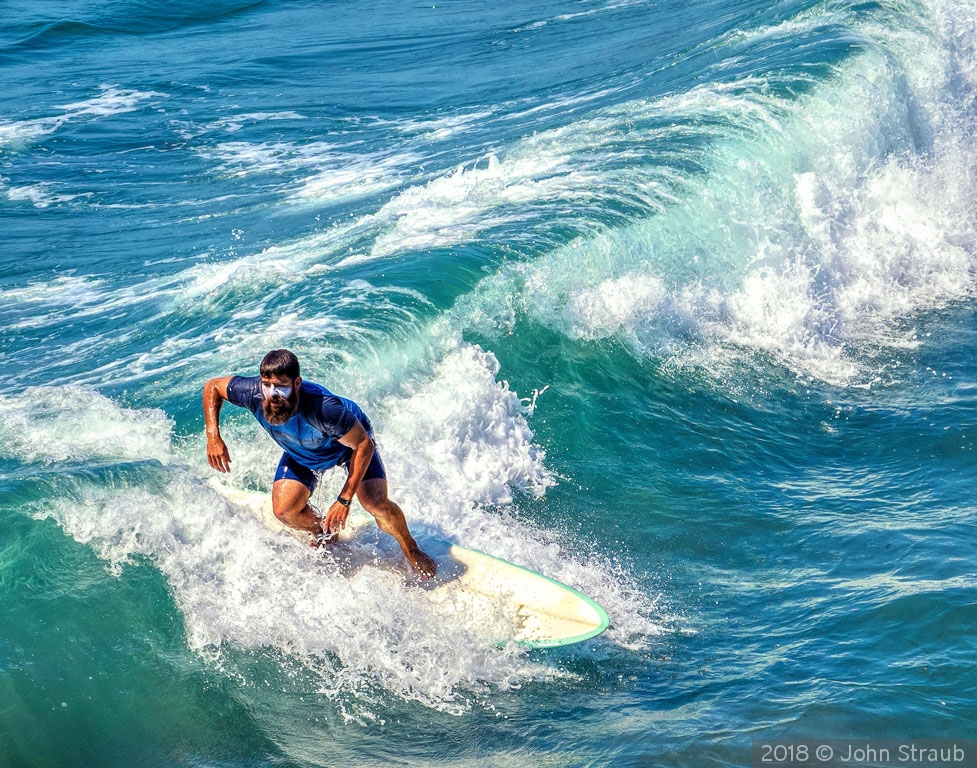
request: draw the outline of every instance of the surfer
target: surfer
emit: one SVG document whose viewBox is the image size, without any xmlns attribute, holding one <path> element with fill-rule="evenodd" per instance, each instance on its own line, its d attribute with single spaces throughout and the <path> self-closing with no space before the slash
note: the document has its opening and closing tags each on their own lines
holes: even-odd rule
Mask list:
<svg viewBox="0 0 977 768">
<path fill-rule="evenodd" d="M 413 569 L 424 579 L 434 578 L 437 565 L 418 545 L 410 533 L 402 509 L 388 498 L 386 472 L 374 442 L 371 421 L 356 403 L 333 394 L 320 385 L 302 380 L 298 358 L 288 349 L 271 350 L 261 361 L 258 377 L 231 376 L 209 379 L 202 390 L 206 429 L 208 462 L 217 471 L 229 473 L 231 458 L 219 430 L 219 416 L 224 401 L 249 409 L 261 425 L 284 451 L 276 472 L 272 490 L 273 512 L 279 520 L 290 527 L 311 533 L 315 544 L 331 541 L 345 525 L 353 496 L 376 520 L 379 528 L 395 538 Z M 308 502 L 322 472 L 340 464 L 347 472 L 346 482 L 337 498 L 323 515 Z"/>
</svg>

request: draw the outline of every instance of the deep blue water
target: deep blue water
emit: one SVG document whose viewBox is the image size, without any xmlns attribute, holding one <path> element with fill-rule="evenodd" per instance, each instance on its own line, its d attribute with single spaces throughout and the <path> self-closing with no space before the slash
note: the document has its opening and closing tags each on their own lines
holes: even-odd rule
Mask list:
<svg viewBox="0 0 977 768">
<path fill-rule="evenodd" d="M 9 8 L 0 22 L 0 354 L 0 766 L 747 766 L 752 739 L 970 738 L 977 722 L 974 419 L 977 408 L 977 7 L 972 0 L 867 3 L 601 0 L 525 4 L 296 2 L 32 2 Z M 498 646 L 439 614 L 398 576 L 366 569 L 348 578 L 289 537 L 276 534 L 216 492 L 205 460 L 200 389 L 210 376 L 253 372 L 265 350 L 286 345 L 301 355 L 305 376 L 361 403 L 376 424 L 392 487 L 417 536 L 447 537 L 539 570 L 593 595 L 611 614 L 611 630 L 584 645 L 545 652 Z M 234 488 L 267 490 L 278 455 L 248 415 L 224 409 Z"/>
</svg>

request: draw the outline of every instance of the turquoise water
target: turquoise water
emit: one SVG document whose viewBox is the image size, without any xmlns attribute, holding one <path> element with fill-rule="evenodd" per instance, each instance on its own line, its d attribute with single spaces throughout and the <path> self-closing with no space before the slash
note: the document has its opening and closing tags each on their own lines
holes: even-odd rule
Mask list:
<svg viewBox="0 0 977 768">
<path fill-rule="evenodd" d="M 868 3 L 598 0 L 525 4 L 240 2 L 154 3 L 28 2 L 0 20 L 0 328 L 5 373 L 0 391 L 0 766 L 749 766 L 752 738 L 971 738 L 977 721 L 974 418 L 977 407 L 977 5 L 971 0 Z M 253 372 L 265 350 L 294 348 L 308 377 L 360 402 L 374 420 L 396 497 L 418 537 L 447 537 L 538 570 L 593 595 L 612 617 L 609 632 L 578 647 L 540 651 L 497 646 L 433 610 L 412 585 L 386 572 L 344 576 L 295 540 L 274 533 L 216 492 L 204 455 L 200 387 L 211 376 Z M 235 488 L 267 490 L 278 455 L 247 413 L 224 411 Z"/>
</svg>

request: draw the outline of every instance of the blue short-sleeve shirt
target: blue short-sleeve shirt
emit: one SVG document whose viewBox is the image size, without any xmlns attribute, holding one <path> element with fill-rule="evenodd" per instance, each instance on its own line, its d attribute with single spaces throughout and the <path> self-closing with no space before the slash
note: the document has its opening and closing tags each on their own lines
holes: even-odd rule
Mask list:
<svg viewBox="0 0 977 768">
<path fill-rule="evenodd" d="M 320 385 L 302 380 L 298 412 L 283 425 L 272 425 L 264 417 L 260 376 L 248 377 L 233 376 L 227 386 L 228 402 L 248 409 L 279 446 L 302 466 L 317 471 L 328 469 L 348 459 L 351 449 L 341 444 L 338 440 L 353 428 L 358 420 L 367 432 L 372 432 L 371 422 L 355 402 L 335 395 Z"/>
</svg>

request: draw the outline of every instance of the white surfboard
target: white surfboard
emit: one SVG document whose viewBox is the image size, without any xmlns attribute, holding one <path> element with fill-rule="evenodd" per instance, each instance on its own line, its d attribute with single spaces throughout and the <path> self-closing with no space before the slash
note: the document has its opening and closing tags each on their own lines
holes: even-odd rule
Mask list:
<svg viewBox="0 0 977 768">
<path fill-rule="evenodd" d="M 610 625 L 606 611 L 591 598 L 571 587 L 533 571 L 480 551 L 437 539 L 423 539 L 421 546 L 438 564 L 436 579 L 428 581 L 416 580 L 416 584 L 448 618 L 480 630 L 494 642 L 503 643 L 513 641 L 530 648 L 551 648 L 582 642 L 601 634 Z M 394 567 L 405 572 L 412 572 L 392 538 L 379 533 L 366 512 L 353 512 L 336 544 L 328 545 L 342 565 L 351 570 L 361 567 Z M 215 487 L 233 503 L 248 508 L 272 528 L 306 536 L 281 524 L 273 515 L 269 494 L 234 490 L 215 483 Z"/>
</svg>

